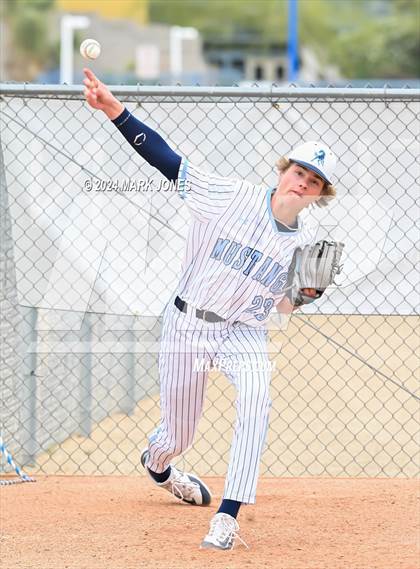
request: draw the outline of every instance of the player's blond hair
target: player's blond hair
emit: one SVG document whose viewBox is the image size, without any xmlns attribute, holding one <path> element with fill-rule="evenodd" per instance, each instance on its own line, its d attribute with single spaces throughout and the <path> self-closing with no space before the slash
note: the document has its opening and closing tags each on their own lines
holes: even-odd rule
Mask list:
<svg viewBox="0 0 420 569">
<path fill-rule="evenodd" d="M 337 193 L 336 188 L 332 185 L 325 182 L 321 194 L 323 197 L 316 201 L 315 204 L 319 207 L 324 207 L 328 206 L 331 201 L 335 198 Z M 279 172 L 283 173 L 291 166 L 292 162 L 285 157 L 280 157 L 276 162 L 276 166 Z"/>
</svg>

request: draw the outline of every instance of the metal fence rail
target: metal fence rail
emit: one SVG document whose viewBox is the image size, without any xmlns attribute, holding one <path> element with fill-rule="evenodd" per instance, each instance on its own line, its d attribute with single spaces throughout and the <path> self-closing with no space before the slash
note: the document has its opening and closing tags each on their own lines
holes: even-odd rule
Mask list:
<svg viewBox="0 0 420 569">
<path fill-rule="evenodd" d="M 0 415 L 6 442 L 19 463 L 47 473 L 132 473 L 138 470 L 139 451 L 159 419 L 157 362 L 162 309 L 177 285 L 189 215 L 160 174 L 138 157 L 106 117 L 86 106 L 78 86 L 0 85 L 2 150 L 1 195 L 2 410 Z M 339 281 L 322 299 L 293 316 L 284 331 L 273 322 L 270 333 L 270 353 L 273 363 L 271 422 L 261 472 L 266 475 L 411 476 L 419 475 L 418 312 L 418 260 L 419 111 L 420 91 L 413 89 L 328 89 L 137 87 L 111 88 L 135 115 L 159 131 L 177 151 L 202 168 L 268 186 L 276 184 L 275 160 L 301 141 L 321 138 L 339 154 L 338 199 L 330 207 L 311 212 L 320 236 L 345 241 L 344 270 Z M 201 475 L 225 473 L 232 431 L 234 391 L 225 378 L 213 371 L 209 385 L 207 404 L 194 445 L 181 461 Z"/>
</svg>

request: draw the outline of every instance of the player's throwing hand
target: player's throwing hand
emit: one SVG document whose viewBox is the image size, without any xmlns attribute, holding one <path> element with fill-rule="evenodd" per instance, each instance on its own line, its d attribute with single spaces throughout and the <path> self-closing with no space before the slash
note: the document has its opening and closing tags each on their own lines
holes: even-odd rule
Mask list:
<svg viewBox="0 0 420 569">
<path fill-rule="evenodd" d="M 102 83 L 89 68 L 84 68 L 85 79 L 83 80 L 84 86 L 85 84 L 84 94 L 89 105 L 94 109 L 101 110 L 112 120 L 121 114 L 124 109 L 124 107 L 114 96 L 105 84 Z"/>
</svg>

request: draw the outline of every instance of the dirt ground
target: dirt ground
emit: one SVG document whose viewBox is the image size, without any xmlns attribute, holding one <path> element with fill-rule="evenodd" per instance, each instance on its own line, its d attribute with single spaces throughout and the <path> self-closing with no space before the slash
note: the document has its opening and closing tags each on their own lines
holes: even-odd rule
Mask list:
<svg viewBox="0 0 420 569">
<path fill-rule="evenodd" d="M 238 519 L 241 527 L 240 536 L 249 544 L 249 551 L 240 543 L 230 552 L 199 550 L 199 544 L 207 530 L 209 520 L 216 510 L 223 486 L 223 478 L 205 478 L 215 495 L 212 505 L 206 509 L 176 502 L 171 496 L 155 487 L 146 478 L 138 476 L 37 476 L 37 482 L 0 487 L 1 557 L 0 566 L 4 569 L 244 569 L 412 569 L 420 568 L 420 486 L 418 480 L 392 479 L 264 478 L 260 480 L 257 505 L 243 508 Z"/>
</svg>

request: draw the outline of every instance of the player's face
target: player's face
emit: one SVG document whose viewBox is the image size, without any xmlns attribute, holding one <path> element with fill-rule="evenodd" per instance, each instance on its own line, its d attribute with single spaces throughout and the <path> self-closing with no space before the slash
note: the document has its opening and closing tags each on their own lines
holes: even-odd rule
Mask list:
<svg viewBox="0 0 420 569">
<path fill-rule="evenodd" d="M 280 174 L 279 183 L 275 193 L 282 196 L 285 203 L 288 203 L 296 208 L 302 209 L 319 199 L 325 183 L 322 178 L 312 171 L 297 164 L 292 163 L 286 171 Z"/>
</svg>

